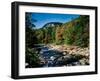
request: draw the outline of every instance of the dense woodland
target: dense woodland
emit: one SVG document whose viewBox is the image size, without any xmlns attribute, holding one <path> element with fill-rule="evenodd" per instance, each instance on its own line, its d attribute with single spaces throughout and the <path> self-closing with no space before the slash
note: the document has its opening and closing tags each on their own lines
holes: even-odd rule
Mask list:
<svg viewBox="0 0 100 81">
<path fill-rule="evenodd" d="M 82 47 L 88 47 L 89 45 L 89 16 L 85 15 L 81 15 L 77 18 L 65 23 L 55 22 L 50 22 L 43 26 L 42 28 L 36 29 L 36 25 L 35 27 L 34 22 L 38 22 L 38 21 L 34 19 L 33 20 L 31 16 L 33 15 L 30 13 L 26 13 L 26 23 L 25 21 L 26 25 L 26 62 L 30 63 L 34 63 L 33 62 L 37 64 L 38 66 L 38 55 L 35 55 L 34 52 L 29 51 L 32 50 L 30 49 L 34 47 L 34 44 L 52 44 L 61 45 L 65 44 L 68 45 L 72 45 Z M 32 58 L 33 59 L 32 62 L 30 62 L 28 61 Z M 30 57 L 29 55 L 30 53 Z"/>
</svg>

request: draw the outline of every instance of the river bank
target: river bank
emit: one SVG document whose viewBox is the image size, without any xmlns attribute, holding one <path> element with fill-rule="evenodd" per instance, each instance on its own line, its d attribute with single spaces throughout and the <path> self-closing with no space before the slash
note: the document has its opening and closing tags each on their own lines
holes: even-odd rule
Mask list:
<svg viewBox="0 0 100 81">
<path fill-rule="evenodd" d="M 76 54 L 82 55 L 88 57 L 89 57 L 89 47 L 86 47 L 82 48 L 77 46 L 73 46 L 63 45 L 56 45 L 50 44 L 46 46 L 50 48 L 49 49 L 53 50 L 57 50 L 58 51 L 63 52 L 64 55 L 69 54 L 75 55 Z"/>
<path fill-rule="evenodd" d="M 71 56 L 69 55 L 74 56 L 77 58 L 77 56 L 80 57 L 82 57 L 79 61 L 81 65 L 89 65 L 89 58 L 90 54 L 89 51 L 89 47 L 85 47 L 83 48 L 76 46 L 62 45 L 56 45 L 50 44 L 46 46 L 50 47 L 48 48 L 52 50 L 56 50 L 64 53 L 62 54 L 66 57 L 67 56 Z M 66 58 L 65 57 L 65 59 L 66 59 Z"/>
<path fill-rule="evenodd" d="M 89 55 L 89 49 L 88 47 L 84 48 L 79 47 L 77 46 L 61 45 L 47 44 L 48 45 L 42 44 L 37 44 L 39 45 L 35 45 L 34 48 L 30 49 L 28 53 L 30 61 L 28 62 L 28 66 L 25 67 L 31 67 L 32 69 L 33 65 L 37 67 L 54 67 L 58 66 L 56 67 L 63 66 L 78 66 L 83 65 L 87 65 L 91 64 L 89 62 L 90 58 L 89 60 L 90 53 Z M 38 65 L 35 64 L 37 63 Z"/>
</svg>

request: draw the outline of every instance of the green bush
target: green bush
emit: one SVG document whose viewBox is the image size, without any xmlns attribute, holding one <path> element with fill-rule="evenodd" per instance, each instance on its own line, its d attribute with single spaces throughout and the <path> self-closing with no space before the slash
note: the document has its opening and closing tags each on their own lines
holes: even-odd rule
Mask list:
<svg viewBox="0 0 100 81">
<path fill-rule="evenodd" d="M 26 63 L 30 64 L 29 65 L 29 67 L 36 67 L 40 66 L 40 63 L 39 56 L 36 52 L 35 54 L 35 50 L 28 48 L 26 48 Z"/>
</svg>

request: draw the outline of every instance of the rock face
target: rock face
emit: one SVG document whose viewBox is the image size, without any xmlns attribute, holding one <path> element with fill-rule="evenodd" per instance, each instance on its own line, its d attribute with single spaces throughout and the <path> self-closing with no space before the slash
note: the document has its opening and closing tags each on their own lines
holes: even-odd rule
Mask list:
<svg viewBox="0 0 100 81">
<path fill-rule="evenodd" d="M 50 22 L 46 24 L 43 26 L 43 28 L 52 27 L 60 26 L 64 23 L 56 22 Z"/>
</svg>

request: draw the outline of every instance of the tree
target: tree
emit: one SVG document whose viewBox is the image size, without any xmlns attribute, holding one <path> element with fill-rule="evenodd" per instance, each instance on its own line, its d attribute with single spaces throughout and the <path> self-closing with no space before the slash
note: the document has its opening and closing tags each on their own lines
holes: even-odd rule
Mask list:
<svg viewBox="0 0 100 81">
<path fill-rule="evenodd" d="M 29 28 L 34 28 L 35 27 L 34 22 L 36 22 L 36 20 L 31 16 L 33 16 L 32 13 L 26 13 L 25 16 L 25 26 Z"/>
<path fill-rule="evenodd" d="M 56 30 L 56 43 L 58 44 L 62 44 L 64 39 L 63 36 L 63 31 L 64 31 L 63 27 L 59 27 L 59 25 Z"/>
<path fill-rule="evenodd" d="M 28 67 L 36 67 L 41 65 L 39 64 L 40 62 L 38 54 L 32 49 L 35 43 L 36 44 L 37 43 L 37 39 L 36 32 L 34 28 L 35 28 L 34 22 L 36 22 L 36 20 L 31 16 L 33 16 L 32 13 L 26 13 L 25 16 L 25 24 L 26 28 L 25 37 L 25 46 L 26 44 L 25 51 L 25 56 L 26 54 L 25 58 L 26 58 L 25 62 L 29 64 Z"/>
<path fill-rule="evenodd" d="M 85 16 L 87 15 L 83 16 L 83 15 L 81 16 L 77 19 L 72 21 L 66 25 L 67 27 L 66 31 L 65 32 L 65 43 L 72 45 L 76 45 L 82 47 L 87 47 L 89 44 L 89 16 Z"/>
<path fill-rule="evenodd" d="M 43 43 L 44 41 L 43 42 L 44 38 L 44 33 L 43 29 L 40 29 L 36 30 L 37 42 L 39 43 Z"/>
<path fill-rule="evenodd" d="M 37 43 L 37 39 L 35 33 L 34 26 L 35 28 L 34 22 L 36 22 L 36 20 L 31 16 L 33 16 L 32 13 L 26 13 L 25 16 L 25 22 L 26 30 L 26 34 L 25 39 L 26 37 L 26 47 L 33 47 L 34 44 Z"/>
</svg>

